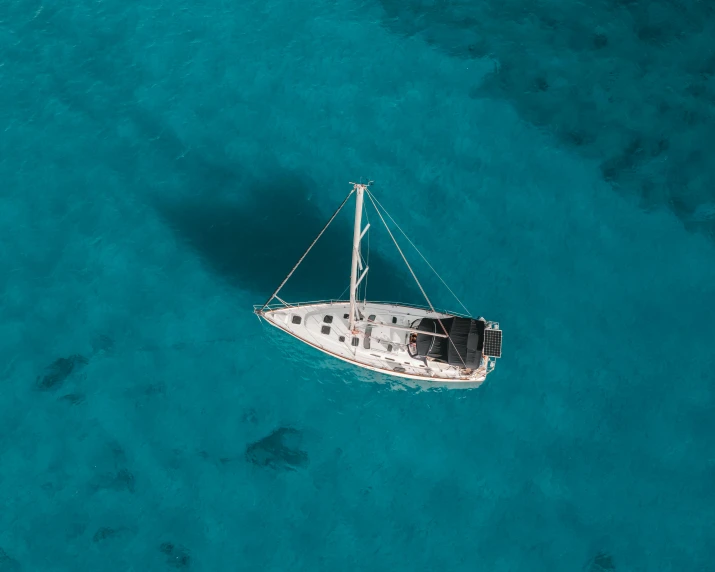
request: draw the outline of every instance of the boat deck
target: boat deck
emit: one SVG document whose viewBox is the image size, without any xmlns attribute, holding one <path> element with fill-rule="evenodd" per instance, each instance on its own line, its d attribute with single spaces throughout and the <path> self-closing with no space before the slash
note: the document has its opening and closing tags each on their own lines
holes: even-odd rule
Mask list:
<svg viewBox="0 0 715 572">
<path fill-rule="evenodd" d="M 349 332 L 349 301 L 315 303 L 269 309 L 257 313 L 269 323 L 319 350 L 358 366 L 390 375 L 420 380 L 450 382 L 482 382 L 494 366 L 494 360 L 483 355 L 479 367 L 470 370 L 435 360 L 411 356 L 408 350 L 409 328 L 414 321 L 420 318 L 448 318 L 454 314 L 437 313 L 424 309 L 389 303 L 365 303 L 358 306 L 361 320 L 357 322 L 355 332 Z"/>
</svg>

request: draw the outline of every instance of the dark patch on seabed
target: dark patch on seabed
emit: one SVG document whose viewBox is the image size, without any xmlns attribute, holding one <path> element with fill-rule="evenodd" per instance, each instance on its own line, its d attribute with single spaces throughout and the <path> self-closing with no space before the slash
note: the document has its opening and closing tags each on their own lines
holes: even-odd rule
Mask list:
<svg viewBox="0 0 715 572">
<path fill-rule="evenodd" d="M 21 567 L 18 561 L 11 557 L 0 547 L 0 572 L 21 572 Z"/>
<path fill-rule="evenodd" d="M 167 564 L 178 569 L 188 569 L 191 564 L 191 557 L 189 551 L 185 547 L 168 542 L 165 542 L 160 545 L 159 549 L 166 557 Z"/>
<path fill-rule="evenodd" d="M 271 468 L 275 470 L 291 470 L 307 465 L 309 461 L 308 454 L 299 448 L 302 436 L 299 430 L 289 427 L 281 427 L 265 437 L 247 446 L 246 451 L 246 460 L 257 466 Z"/>
<path fill-rule="evenodd" d="M 92 347 L 94 354 L 105 354 L 109 353 L 113 350 L 114 346 L 114 340 L 108 336 L 104 334 L 99 334 L 94 336 L 91 342 Z"/>
<path fill-rule="evenodd" d="M 93 536 L 93 543 L 100 543 L 107 540 L 118 539 L 125 536 L 131 532 L 131 529 L 126 527 L 113 528 L 109 527 L 99 527 Z"/>
<path fill-rule="evenodd" d="M 128 492 L 133 494 L 136 490 L 136 480 L 134 475 L 127 467 L 128 461 L 122 446 L 115 442 L 109 444 L 109 451 L 111 455 L 111 460 L 112 470 L 99 473 L 95 475 L 89 484 L 90 491 L 95 493 L 101 490 L 109 490 L 117 492 Z"/>
<path fill-rule="evenodd" d="M 492 97 L 509 100 L 526 120 L 553 133 L 562 144 L 587 157 L 601 161 L 602 175 L 617 192 L 635 195 L 643 209 L 670 208 L 688 229 L 702 231 L 715 238 L 715 164 L 709 151 L 715 147 L 715 15 L 715 2 L 647 2 L 632 0 L 603 0 L 589 3 L 587 11 L 577 4 L 530 3 L 514 0 L 431 2 L 424 0 L 378 0 L 385 10 L 385 25 L 389 30 L 406 35 L 418 34 L 430 44 L 454 57 L 467 58 L 490 56 L 495 58 L 494 71 L 483 84 L 473 86 L 471 97 Z"/>
<path fill-rule="evenodd" d="M 78 354 L 74 354 L 66 358 L 58 358 L 45 369 L 45 374 L 37 377 L 36 381 L 36 385 L 39 389 L 44 391 L 58 389 L 71 374 L 82 366 L 88 364 L 88 359 Z"/>
<path fill-rule="evenodd" d="M 81 393 L 72 393 L 61 396 L 60 400 L 71 404 L 72 405 L 79 405 L 85 401 L 85 395 Z"/>
<path fill-rule="evenodd" d="M 616 567 L 613 558 L 608 554 L 604 552 L 600 552 L 592 559 L 588 562 L 584 569 L 584 572 L 616 572 Z"/>
<path fill-rule="evenodd" d="M 112 490 L 117 492 L 126 491 L 130 493 L 134 493 L 136 489 L 135 482 L 135 478 L 132 472 L 125 468 L 114 472 L 101 474 L 95 477 L 90 484 L 90 488 L 94 491 L 103 490 Z"/>
</svg>

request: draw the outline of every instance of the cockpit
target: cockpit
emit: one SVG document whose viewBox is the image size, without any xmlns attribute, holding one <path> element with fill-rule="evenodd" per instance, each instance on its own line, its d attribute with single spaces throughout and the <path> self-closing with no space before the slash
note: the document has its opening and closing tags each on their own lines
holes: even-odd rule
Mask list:
<svg viewBox="0 0 715 572">
<path fill-rule="evenodd" d="M 414 321 L 410 327 L 420 332 L 410 332 L 408 340 L 408 352 L 412 358 L 429 358 L 452 365 L 470 369 L 479 367 L 482 357 L 485 326 L 485 321 L 458 317 L 450 317 L 441 319 L 423 318 Z"/>
</svg>

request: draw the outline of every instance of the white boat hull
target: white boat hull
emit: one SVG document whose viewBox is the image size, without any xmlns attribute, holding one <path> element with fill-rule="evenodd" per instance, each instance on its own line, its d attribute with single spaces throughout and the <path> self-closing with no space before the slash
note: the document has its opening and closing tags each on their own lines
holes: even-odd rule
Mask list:
<svg viewBox="0 0 715 572">
<path fill-rule="evenodd" d="M 359 367 L 392 376 L 420 381 L 450 383 L 466 383 L 472 387 L 481 383 L 494 368 L 495 359 L 483 356 L 477 369 L 467 369 L 427 358 L 412 357 L 407 346 L 411 323 L 420 318 L 448 318 L 457 314 L 440 313 L 416 307 L 390 303 L 361 303 L 357 306 L 363 319 L 358 321 L 353 332 L 349 332 L 349 321 L 350 303 L 345 301 L 332 301 L 256 309 L 256 314 L 274 327 L 327 354 Z"/>
</svg>

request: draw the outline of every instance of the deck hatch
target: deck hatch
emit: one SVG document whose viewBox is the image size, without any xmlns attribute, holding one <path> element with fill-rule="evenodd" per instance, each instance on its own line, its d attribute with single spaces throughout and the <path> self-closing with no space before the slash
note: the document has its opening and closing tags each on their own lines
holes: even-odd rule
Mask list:
<svg viewBox="0 0 715 572">
<path fill-rule="evenodd" d="M 331 328 L 330 326 L 322 326 L 321 329 L 321 333 L 326 335 L 330 334 Z"/>
</svg>

